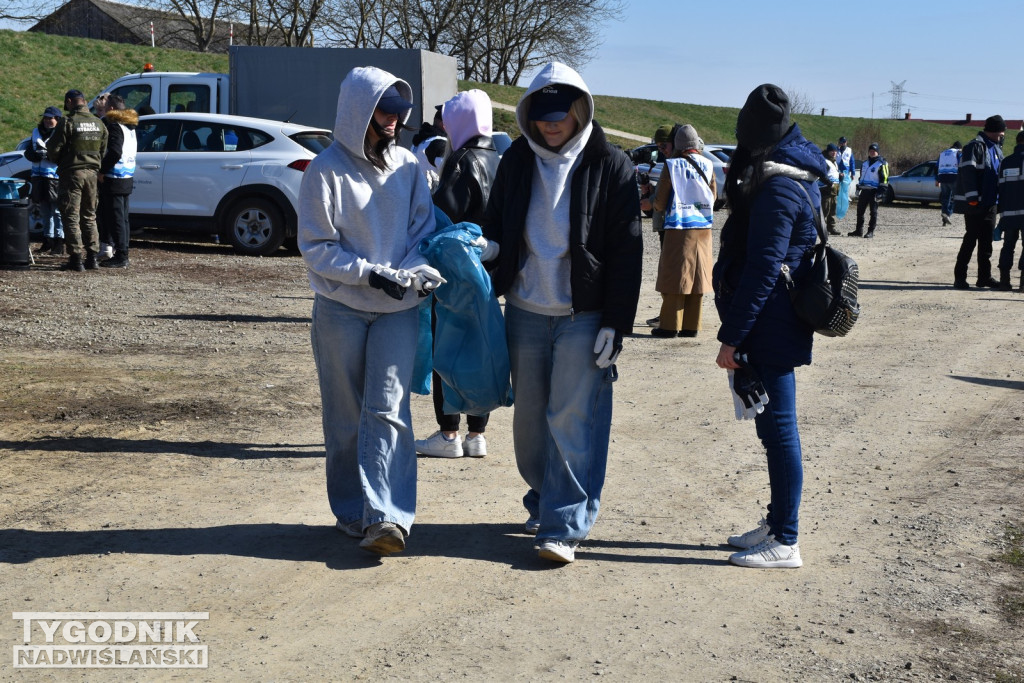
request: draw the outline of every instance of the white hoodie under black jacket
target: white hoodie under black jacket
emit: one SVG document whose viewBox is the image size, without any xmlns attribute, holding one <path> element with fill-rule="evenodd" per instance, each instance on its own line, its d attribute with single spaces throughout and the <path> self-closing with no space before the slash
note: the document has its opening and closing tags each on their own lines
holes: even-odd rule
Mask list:
<svg viewBox="0 0 1024 683">
<path fill-rule="evenodd" d="M 374 265 L 404 270 L 427 262 L 418 250 L 420 240 L 433 232 L 435 226 L 429 189 L 414 154 L 394 144 L 387 150 L 388 168 L 383 172 L 371 164 L 363 152 L 364 137 L 375 108 L 385 90 L 395 84 L 404 99 L 412 101 L 412 90 L 408 83 L 374 66 L 352 69 L 341 84 L 334 133 L 335 141 L 312 161 L 305 171 L 299 195 L 298 224 L 298 244 L 308 269 L 309 278 L 313 291 L 357 310 L 387 313 L 408 309 L 419 304 L 416 290 L 409 288 L 402 300 L 396 300 L 367 284 Z"/>
<path fill-rule="evenodd" d="M 485 236 L 501 244 L 492 278 L 497 292 L 518 307 L 538 314 L 555 316 L 592 311 L 602 311 L 601 327 L 610 327 L 625 335 L 631 331 L 639 294 L 643 247 L 640 232 L 639 205 L 634 168 L 626 155 L 607 142 L 600 126 L 592 120 L 593 101 L 582 78 L 565 64 L 551 63 L 539 72 L 517 106 L 517 120 L 522 131 L 529 131 L 528 113 L 532 94 L 552 83 L 572 85 L 586 94 L 589 117 L 557 153 L 522 135 L 503 156 L 491 194 L 484 229 Z"/>
</svg>

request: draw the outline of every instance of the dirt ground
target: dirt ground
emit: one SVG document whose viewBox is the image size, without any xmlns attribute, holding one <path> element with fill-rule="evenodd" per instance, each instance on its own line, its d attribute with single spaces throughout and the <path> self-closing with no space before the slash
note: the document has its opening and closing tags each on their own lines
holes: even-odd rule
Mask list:
<svg viewBox="0 0 1024 683">
<path fill-rule="evenodd" d="M 1023 676 L 1024 570 L 999 559 L 1020 544 L 1024 377 L 1021 294 L 949 287 L 963 222 L 940 228 L 939 210 L 906 205 L 882 208 L 877 239 L 835 238 L 861 264 L 863 316 L 849 338 L 816 340 L 813 366 L 798 370 L 798 404 L 806 467 L 800 542 L 805 565 L 802 569 L 757 571 L 729 566 L 725 536 L 756 524 L 768 495 L 766 465 L 751 422 L 735 422 L 724 373 L 714 365 L 716 314 L 705 298 L 705 331 L 696 339 L 653 340 L 641 321 L 656 314 L 656 239 L 648 239 L 639 321 L 620 358 L 608 476 L 598 522 L 572 565 L 557 567 L 536 558 L 532 538 L 522 534 L 524 486 L 515 468 L 510 432 L 512 408 L 492 415 L 486 459 L 419 459 L 418 515 L 406 552 L 379 561 L 334 529 L 325 494 L 319 397 L 309 342 L 311 295 L 297 254 L 242 259 L 220 245 L 178 242 L 148 234 L 134 241 L 131 270 L 67 274 L 47 257 L 27 272 L 0 271 L 0 616 L 0 678 L 5 680 L 164 679 L 186 675 L 174 670 L 34 671 L 13 668 L 12 647 L 23 643 L 16 611 L 210 612 L 195 631 L 209 650 L 209 669 L 187 674 L 201 680 L 582 680 L 832 681 L 843 680 L 1019 680 Z M 430 397 L 415 396 L 412 405 L 417 436 L 434 430 Z"/>
</svg>

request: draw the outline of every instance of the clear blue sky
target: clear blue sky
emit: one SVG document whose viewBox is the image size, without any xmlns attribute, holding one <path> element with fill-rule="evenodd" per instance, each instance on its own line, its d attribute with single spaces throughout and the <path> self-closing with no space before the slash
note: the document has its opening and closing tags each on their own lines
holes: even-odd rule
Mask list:
<svg viewBox="0 0 1024 683">
<path fill-rule="evenodd" d="M 739 107 L 757 84 L 769 82 L 802 94 L 819 111 L 824 106 L 828 115 L 871 118 L 873 109 L 875 118 L 891 117 L 892 84 L 904 81 L 903 112 L 910 111 L 915 119 L 961 119 L 969 111 L 976 120 L 999 112 L 1004 118 L 1024 119 L 1024 91 L 1016 62 L 1021 51 L 1019 2 L 929 0 L 794 1 L 781 3 L 758 1 L 627 0 L 624 21 L 607 23 L 598 56 L 580 72 L 593 93 L 700 104 Z"/>
</svg>

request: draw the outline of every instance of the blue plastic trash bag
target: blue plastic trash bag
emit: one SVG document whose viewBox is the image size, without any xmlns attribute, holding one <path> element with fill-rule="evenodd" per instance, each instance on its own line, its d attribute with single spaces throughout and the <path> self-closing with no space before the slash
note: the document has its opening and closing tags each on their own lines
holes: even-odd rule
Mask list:
<svg viewBox="0 0 1024 683">
<path fill-rule="evenodd" d="M 419 322 L 417 347 L 415 357 L 411 392 L 427 396 L 431 390 L 431 381 L 433 368 L 432 359 L 432 350 L 433 340 L 431 328 L 431 297 L 426 297 L 418 304 Z"/>
<path fill-rule="evenodd" d="M 993 241 L 1001 241 L 1003 238 L 1003 230 L 1001 226 L 1001 220 L 995 227 L 993 231 Z"/>
<path fill-rule="evenodd" d="M 461 223 L 442 227 L 421 242 L 420 251 L 448 282 L 435 290 L 437 319 L 434 339 L 433 368 L 444 383 L 444 413 L 449 414 L 463 413 L 481 415 L 500 407 L 511 406 L 513 400 L 504 319 L 489 277 L 479 260 L 480 249 L 468 244 L 481 235 L 480 227 L 472 223 Z"/>
<path fill-rule="evenodd" d="M 411 391 L 417 394 L 426 395 L 430 394 L 433 368 L 433 353 L 432 310 L 433 295 L 423 298 L 419 305 L 419 317 L 418 340 L 414 364 L 413 379 Z M 434 211 L 436 231 L 444 230 L 452 225 L 450 218 L 441 210 L 434 205 Z"/>
<path fill-rule="evenodd" d="M 847 177 L 841 181 L 836 204 L 836 219 L 843 219 L 849 209 L 850 201 L 849 193 L 852 180 Z"/>
</svg>

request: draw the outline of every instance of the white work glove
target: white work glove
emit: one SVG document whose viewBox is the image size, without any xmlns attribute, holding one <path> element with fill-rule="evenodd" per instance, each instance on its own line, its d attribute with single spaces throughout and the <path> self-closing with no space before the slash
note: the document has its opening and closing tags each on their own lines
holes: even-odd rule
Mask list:
<svg viewBox="0 0 1024 683">
<path fill-rule="evenodd" d="M 436 269 L 426 264 L 422 264 L 409 269 L 408 272 L 412 279 L 412 285 L 421 296 L 427 296 L 439 286 L 447 282 Z"/>
<path fill-rule="evenodd" d="M 493 261 L 499 255 L 500 249 L 500 245 L 496 242 L 492 240 L 488 240 L 480 235 L 473 240 L 469 244 L 480 249 L 480 258 L 481 262 Z"/>
<path fill-rule="evenodd" d="M 622 339 L 613 328 L 607 327 L 600 329 L 597 335 L 594 349 L 594 353 L 598 355 L 595 362 L 598 367 L 603 369 L 608 367 L 614 363 L 618 356 L 622 348 Z"/>
<path fill-rule="evenodd" d="M 734 404 L 736 420 L 746 420 L 753 419 L 764 410 L 764 406 L 769 402 L 769 398 L 756 374 L 748 368 L 727 369 L 730 389 Z"/>
<path fill-rule="evenodd" d="M 381 265 L 374 265 L 371 271 L 368 282 L 370 286 L 381 290 L 389 296 L 398 300 L 402 300 L 408 287 L 412 285 L 412 277 L 407 270 L 397 270 Z"/>
</svg>

